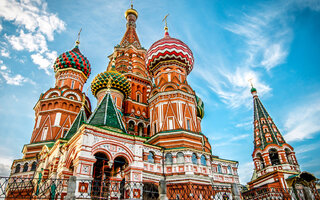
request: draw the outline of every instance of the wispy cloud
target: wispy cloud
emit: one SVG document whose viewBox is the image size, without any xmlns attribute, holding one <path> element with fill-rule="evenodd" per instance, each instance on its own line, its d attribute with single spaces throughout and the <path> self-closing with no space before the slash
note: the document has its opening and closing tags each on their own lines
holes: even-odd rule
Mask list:
<svg viewBox="0 0 320 200">
<path fill-rule="evenodd" d="M 320 133 L 320 123 L 319 125 L 320 117 L 320 94 L 316 94 L 305 101 L 304 104 L 300 105 L 295 108 L 289 113 L 286 121 L 284 125 L 286 130 L 287 130 L 287 134 L 284 135 L 285 139 L 289 142 L 294 141 L 299 141 L 312 138 L 315 134 Z"/>
<path fill-rule="evenodd" d="M 251 179 L 253 172 L 254 165 L 252 161 L 250 162 L 244 163 L 240 163 L 238 170 L 239 175 L 240 179 L 240 183 L 245 184 Z"/>
<path fill-rule="evenodd" d="M 22 83 L 28 82 L 34 85 L 35 85 L 35 82 L 34 82 L 28 78 L 21 76 L 23 75 L 17 74 L 13 75 L 11 71 L 6 66 L 2 65 L 0 68 L 0 74 L 6 82 L 7 84 L 12 85 L 20 86 L 24 84 Z"/>
<path fill-rule="evenodd" d="M 23 0 L 19 1 L 13 0 L 4 0 L 0 2 L 0 19 L 2 18 L 7 21 L 17 25 L 17 29 L 18 35 L 4 35 L 7 42 L 14 50 L 21 51 L 25 50 L 31 52 L 33 52 L 32 56 L 32 60 L 35 64 L 39 65 L 39 69 L 43 69 L 49 75 L 49 69 L 53 63 L 53 59 L 51 57 L 47 57 L 47 55 L 56 55 L 56 52 L 49 50 L 47 45 L 47 41 L 52 41 L 54 38 L 54 34 L 55 32 L 59 33 L 65 29 L 66 24 L 55 14 L 48 12 L 47 7 L 47 3 L 40 0 Z M 40 64 L 39 60 L 40 56 L 42 61 Z"/>
<path fill-rule="evenodd" d="M 8 51 L 5 49 L 1 49 L 0 51 L 0 55 L 3 57 L 10 58 L 10 54 L 9 51 Z"/>
</svg>

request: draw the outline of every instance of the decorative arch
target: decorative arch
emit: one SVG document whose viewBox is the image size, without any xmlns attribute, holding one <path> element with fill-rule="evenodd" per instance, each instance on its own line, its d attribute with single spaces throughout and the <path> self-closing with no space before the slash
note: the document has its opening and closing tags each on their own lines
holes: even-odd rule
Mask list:
<svg viewBox="0 0 320 200">
<path fill-rule="evenodd" d="M 54 90 L 49 92 L 44 96 L 44 99 L 49 98 L 50 98 L 55 95 L 58 96 L 60 96 L 60 91 L 58 90 Z"/>
<path fill-rule="evenodd" d="M 92 149 L 91 154 L 94 155 L 98 150 L 102 152 L 107 154 L 109 156 L 110 154 L 110 160 L 114 160 L 115 156 L 115 155 L 119 154 L 120 156 L 121 152 L 115 153 L 113 156 L 110 152 L 110 147 L 113 146 L 117 146 L 122 148 L 123 149 L 122 154 L 124 150 L 126 155 L 127 155 L 127 160 L 128 158 L 129 163 L 132 163 L 134 159 L 134 156 L 131 150 L 126 146 L 116 141 L 101 141 L 92 146 Z"/>
<path fill-rule="evenodd" d="M 77 101 L 81 101 L 81 97 L 76 93 L 72 91 L 68 91 L 64 93 L 63 96 L 67 98 L 68 98 L 69 95 L 74 95 L 75 96 Z"/>
<path fill-rule="evenodd" d="M 176 85 L 176 84 L 170 82 L 170 83 L 165 84 L 161 89 L 161 92 L 168 91 L 168 87 L 169 88 L 169 92 L 170 91 L 179 89 L 178 88 Z M 170 90 L 171 89 L 172 87 L 172 90 Z"/>
</svg>

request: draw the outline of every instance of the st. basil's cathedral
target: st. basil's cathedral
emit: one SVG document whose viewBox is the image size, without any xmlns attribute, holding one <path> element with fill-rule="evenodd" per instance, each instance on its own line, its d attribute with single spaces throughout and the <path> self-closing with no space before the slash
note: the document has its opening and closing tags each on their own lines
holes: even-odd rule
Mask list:
<svg viewBox="0 0 320 200">
<path fill-rule="evenodd" d="M 105 71 L 98 74 L 91 83 L 91 91 L 97 100 L 94 111 L 89 99 L 83 91 L 83 87 L 91 73 L 91 66 L 88 59 L 80 52 L 79 39 L 73 49 L 62 54 L 57 58 L 53 66 L 55 74 L 55 86 L 41 95 L 35 106 L 35 123 L 30 142 L 22 147 L 23 157 L 13 161 L 10 177 L 69 179 L 72 175 L 78 179 L 129 181 L 147 181 L 158 185 L 163 179 L 168 184 L 177 184 L 218 185 L 222 186 L 239 185 L 238 162 L 220 158 L 212 152 L 211 146 L 201 127 L 201 122 L 204 115 L 204 104 L 188 83 L 187 78 L 194 66 L 194 58 L 191 49 L 181 40 L 171 37 L 166 25 L 163 38 L 153 43 L 147 51 L 141 45 L 136 30 L 137 11 L 131 7 L 125 13 L 127 29 L 120 43 L 114 47 L 114 51 L 109 57 L 109 63 Z M 255 168 L 253 177 L 249 185 L 249 189 L 264 186 L 287 188 L 287 178 L 296 176 L 301 173 L 293 148 L 287 144 L 258 97 L 256 88 L 252 88 L 254 107 L 254 151 L 252 155 Z"/>
</svg>

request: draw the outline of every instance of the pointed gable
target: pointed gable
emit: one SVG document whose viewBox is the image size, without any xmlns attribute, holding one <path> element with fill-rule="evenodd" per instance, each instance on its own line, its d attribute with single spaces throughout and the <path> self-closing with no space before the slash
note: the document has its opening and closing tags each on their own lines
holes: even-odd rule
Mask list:
<svg viewBox="0 0 320 200">
<path fill-rule="evenodd" d="M 129 44 L 133 44 L 135 47 L 140 48 L 141 46 L 135 27 L 131 26 L 129 26 L 126 31 L 120 43 L 120 45 L 125 47 L 131 45 Z"/>
<path fill-rule="evenodd" d="M 109 127 L 109 128 L 118 130 L 118 131 L 126 133 L 126 130 L 124 125 L 120 114 L 114 103 L 110 94 L 111 93 L 107 93 L 101 102 L 95 110 L 88 121 L 88 124 L 96 126 L 105 127 Z"/>
<path fill-rule="evenodd" d="M 68 131 L 65 137 L 64 138 L 69 140 L 69 139 L 73 138 L 72 137 L 77 131 L 83 123 L 87 121 L 87 118 L 84 110 L 83 107 L 82 107 L 76 118 Z"/>
</svg>

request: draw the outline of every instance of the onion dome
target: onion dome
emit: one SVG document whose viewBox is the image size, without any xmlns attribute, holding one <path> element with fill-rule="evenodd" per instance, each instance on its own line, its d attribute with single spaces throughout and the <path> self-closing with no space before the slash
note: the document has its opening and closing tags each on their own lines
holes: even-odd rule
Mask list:
<svg viewBox="0 0 320 200">
<path fill-rule="evenodd" d="M 59 56 L 56 60 L 54 64 L 54 72 L 56 72 L 63 69 L 67 69 L 70 68 L 80 70 L 87 78 L 89 77 L 91 73 L 91 69 L 90 64 L 88 60 L 80 51 L 77 42 L 77 45 L 70 51 L 64 53 Z"/>
<path fill-rule="evenodd" d="M 138 17 L 138 13 L 134 8 L 133 10 L 133 6 L 131 3 L 131 8 L 126 11 L 125 13 L 125 17 L 126 19 L 128 15 L 131 14 L 135 15 L 137 19 Z"/>
<path fill-rule="evenodd" d="M 108 71 L 103 72 L 97 75 L 94 79 L 91 84 L 91 89 L 93 96 L 94 94 L 95 97 L 99 90 L 108 88 L 109 86 L 111 89 L 115 89 L 121 91 L 125 96 L 126 98 L 131 92 L 131 85 L 128 79 L 122 74 L 117 71 L 116 70 L 114 66 L 112 66 L 112 69 Z"/>
<path fill-rule="evenodd" d="M 204 116 L 204 104 L 200 97 L 196 96 L 197 106 L 197 116 L 201 118 L 201 120 Z"/>
<path fill-rule="evenodd" d="M 187 45 L 180 40 L 175 38 L 170 37 L 166 27 L 165 37 L 155 42 L 149 49 L 147 53 L 146 61 L 148 69 L 152 74 L 157 68 L 157 63 L 158 65 L 161 61 L 174 60 L 183 63 L 185 66 L 188 75 L 190 73 L 193 67 L 194 61 L 193 53 L 192 52 Z"/>
</svg>

